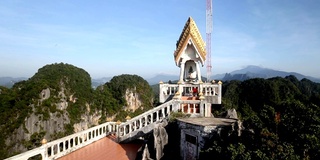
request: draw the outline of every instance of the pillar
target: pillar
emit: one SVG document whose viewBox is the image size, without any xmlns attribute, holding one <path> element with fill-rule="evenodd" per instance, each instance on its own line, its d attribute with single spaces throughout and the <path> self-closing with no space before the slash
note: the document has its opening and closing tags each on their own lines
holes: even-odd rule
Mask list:
<svg viewBox="0 0 320 160">
<path fill-rule="evenodd" d="M 200 115 L 205 117 L 206 109 L 206 108 L 205 104 L 203 100 L 201 100 L 200 103 Z"/>
<path fill-rule="evenodd" d="M 211 104 L 210 103 L 206 103 L 206 117 L 211 117 Z"/>
<path fill-rule="evenodd" d="M 184 77 L 185 63 L 186 62 L 181 62 L 180 67 L 180 75 L 179 82 L 181 83 L 185 81 L 183 79 Z"/>
<path fill-rule="evenodd" d="M 221 104 L 222 88 L 222 83 L 220 80 L 218 83 L 218 104 Z"/>
<path fill-rule="evenodd" d="M 201 73 L 200 68 L 198 62 L 196 62 L 196 66 L 198 79 L 198 82 L 202 82 Z"/>
</svg>

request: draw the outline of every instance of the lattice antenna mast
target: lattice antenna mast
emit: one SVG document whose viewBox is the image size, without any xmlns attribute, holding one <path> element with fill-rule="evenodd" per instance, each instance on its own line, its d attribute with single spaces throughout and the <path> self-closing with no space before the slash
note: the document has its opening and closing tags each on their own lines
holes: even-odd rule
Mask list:
<svg viewBox="0 0 320 160">
<path fill-rule="evenodd" d="M 211 35 L 213 22 L 212 21 L 212 0 L 206 0 L 206 50 L 207 54 L 206 61 L 207 77 L 207 81 L 210 81 L 211 77 L 211 67 L 212 69 L 211 62 Z"/>
</svg>

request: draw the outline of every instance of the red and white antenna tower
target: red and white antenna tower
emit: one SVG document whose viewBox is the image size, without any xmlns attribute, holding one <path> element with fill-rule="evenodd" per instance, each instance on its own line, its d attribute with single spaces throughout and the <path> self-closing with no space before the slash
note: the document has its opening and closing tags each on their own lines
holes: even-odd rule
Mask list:
<svg viewBox="0 0 320 160">
<path fill-rule="evenodd" d="M 212 69 L 211 62 L 211 35 L 213 22 L 212 21 L 212 0 L 206 0 L 206 49 L 207 55 L 206 59 L 207 63 L 206 62 L 207 76 L 207 81 L 210 81 L 211 77 L 211 67 Z"/>
</svg>

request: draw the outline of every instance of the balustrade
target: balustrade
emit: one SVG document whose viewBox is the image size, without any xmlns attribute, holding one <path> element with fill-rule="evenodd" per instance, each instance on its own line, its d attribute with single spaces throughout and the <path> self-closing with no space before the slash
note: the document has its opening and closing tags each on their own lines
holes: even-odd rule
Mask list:
<svg viewBox="0 0 320 160">
<path fill-rule="evenodd" d="M 105 137 L 110 134 L 116 133 L 118 141 L 124 140 L 127 138 L 131 138 L 134 134 L 147 128 L 149 132 L 154 128 L 148 127 L 165 118 L 169 118 L 168 117 L 172 111 L 178 111 L 179 104 L 189 104 L 188 113 L 190 113 L 190 103 L 193 107 L 192 112 L 195 113 L 195 105 L 198 105 L 199 100 L 187 101 L 182 101 L 170 100 L 170 101 L 150 110 L 123 123 L 112 122 L 108 122 L 73 134 L 48 143 L 44 144 L 40 147 L 34 149 L 20 154 L 9 158 L 7 160 L 27 159 L 33 157 L 37 155 L 41 155 L 43 159 L 55 159 L 63 156 L 73 151 L 83 147 Z"/>
<path fill-rule="evenodd" d="M 173 111 L 173 107 L 174 101 L 172 100 L 168 102 L 150 110 L 125 122 L 120 125 L 119 126 L 120 129 L 118 130 L 122 130 L 122 128 L 125 128 L 135 121 L 139 121 L 140 123 L 145 124 L 141 127 L 137 128 L 138 127 L 133 127 L 132 130 L 129 130 L 123 134 L 119 133 L 118 135 L 117 133 L 119 141 L 120 140 L 124 140 L 128 135 L 131 135 L 131 133 L 142 131 L 144 128 L 161 120 L 164 118 L 166 118 L 171 114 L 165 114 L 165 109 L 168 113 L 169 112 Z"/>
<path fill-rule="evenodd" d="M 77 149 L 81 148 L 98 140 L 105 137 L 109 134 L 117 132 L 116 122 L 108 122 L 88 129 L 83 131 L 78 132 L 73 134 L 53 141 L 42 145 L 42 146 L 17 155 L 12 157 L 7 158 L 6 160 L 23 160 L 28 159 L 35 156 L 40 155 L 42 156 L 42 159 L 55 159 L 67 154 Z"/>
</svg>

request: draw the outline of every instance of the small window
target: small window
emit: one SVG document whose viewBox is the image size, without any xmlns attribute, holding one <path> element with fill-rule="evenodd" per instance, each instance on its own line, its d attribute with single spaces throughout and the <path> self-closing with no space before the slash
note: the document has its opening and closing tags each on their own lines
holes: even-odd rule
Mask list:
<svg viewBox="0 0 320 160">
<path fill-rule="evenodd" d="M 197 144 L 197 142 L 196 137 L 188 134 L 185 134 L 185 139 L 186 141 L 195 145 Z"/>
</svg>

